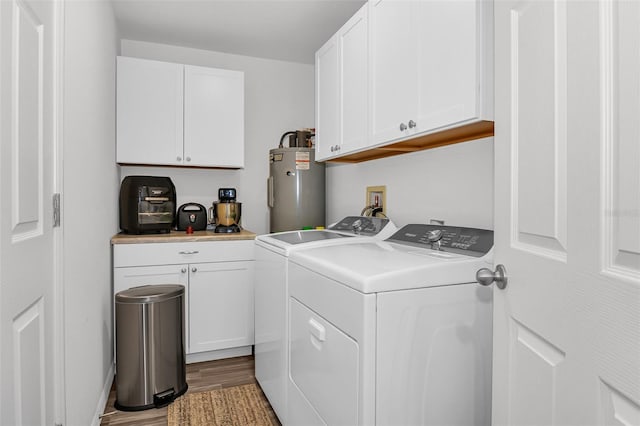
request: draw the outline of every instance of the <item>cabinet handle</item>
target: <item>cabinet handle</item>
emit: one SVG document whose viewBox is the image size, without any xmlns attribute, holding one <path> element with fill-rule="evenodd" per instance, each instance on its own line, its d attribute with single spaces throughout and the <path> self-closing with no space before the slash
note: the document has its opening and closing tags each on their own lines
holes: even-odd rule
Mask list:
<svg viewBox="0 0 640 426">
<path fill-rule="evenodd" d="M 196 271 L 197 273 L 197 268 L 196 267 L 192 267 L 191 271 L 195 273 Z"/>
<path fill-rule="evenodd" d="M 193 254 L 197 254 L 200 252 L 196 250 L 192 250 L 194 251 L 180 251 L 179 254 L 188 255 Z"/>
<path fill-rule="evenodd" d="M 400 131 L 404 131 L 407 130 L 407 125 L 405 123 L 401 123 L 399 127 Z"/>
<path fill-rule="evenodd" d="M 408 126 L 410 129 L 416 127 L 417 125 L 417 123 L 415 121 L 411 120 L 408 122 Z"/>
<path fill-rule="evenodd" d="M 178 161 L 182 161 L 182 158 L 179 156 L 177 156 L 176 159 Z"/>
<path fill-rule="evenodd" d="M 186 157 L 186 161 L 189 162 L 191 161 L 191 157 L 187 156 L 189 157 Z"/>
<path fill-rule="evenodd" d="M 187 272 L 187 268 L 182 268 L 181 271 L 181 273 L 186 273 Z"/>
</svg>

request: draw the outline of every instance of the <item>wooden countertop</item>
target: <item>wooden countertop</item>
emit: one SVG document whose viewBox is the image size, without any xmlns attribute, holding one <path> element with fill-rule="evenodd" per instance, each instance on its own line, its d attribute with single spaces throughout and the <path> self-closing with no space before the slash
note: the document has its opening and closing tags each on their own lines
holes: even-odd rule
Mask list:
<svg viewBox="0 0 640 426">
<path fill-rule="evenodd" d="M 130 244 L 153 243 L 178 242 L 216 241 L 249 240 L 255 239 L 256 234 L 250 231 L 244 229 L 237 233 L 216 233 L 210 230 L 200 231 L 195 231 L 191 234 L 188 234 L 184 231 L 172 231 L 167 234 L 143 234 L 139 235 L 119 233 L 113 236 L 111 240 L 111 244 Z"/>
</svg>

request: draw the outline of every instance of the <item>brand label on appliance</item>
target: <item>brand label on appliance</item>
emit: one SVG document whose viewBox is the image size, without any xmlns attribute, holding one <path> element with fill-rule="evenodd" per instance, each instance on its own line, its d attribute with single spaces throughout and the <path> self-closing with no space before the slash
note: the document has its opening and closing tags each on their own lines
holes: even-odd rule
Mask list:
<svg viewBox="0 0 640 426">
<path fill-rule="evenodd" d="M 296 152 L 296 169 L 299 170 L 309 170 L 310 166 L 310 153 L 308 152 Z"/>
</svg>

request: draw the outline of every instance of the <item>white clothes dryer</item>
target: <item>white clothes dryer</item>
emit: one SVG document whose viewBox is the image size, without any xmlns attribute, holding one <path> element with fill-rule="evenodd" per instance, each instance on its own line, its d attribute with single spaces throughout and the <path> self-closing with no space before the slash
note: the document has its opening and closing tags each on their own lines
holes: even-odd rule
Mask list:
<svg viewBox="0 0 640 426">
<path fill-rule="evenodd" d="M 491 423 L 492 289 L 478 285 L 475 279 L 476 270 L 492 264 L 493 231 L 470 228 L 414 224 L 405 226 L 386 241 L 358 242 L 354 244 L 304 249 L 291 253 L 289 271 L 289 328 L 288 425 L 487 425 Z"/>
<path fill-rule="evenodd" d="M 335 246 L 369 240 L 383 240 L 397 232 L 397 227 L 388 219 L 374 217 L 348 216 L 325 230 L 314 230 L 292 231 L 262 235 L 256 237 L 255 291 L 255 376 L 279 419 L 283 424 L 287 424 L 287 374 L 288 352 L 287 348 L 288 336 L 287 332 L 288 314 L 287 291 L 288 259 L 292 252 L 306 248 Z"/>
</svg>

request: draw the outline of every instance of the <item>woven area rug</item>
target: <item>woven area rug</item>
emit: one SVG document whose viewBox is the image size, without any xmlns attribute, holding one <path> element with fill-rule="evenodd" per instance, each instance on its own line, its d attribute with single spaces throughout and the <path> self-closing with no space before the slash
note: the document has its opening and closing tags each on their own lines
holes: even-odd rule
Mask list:
<svg viewBox="0 0 640 426">
<path fill-rule="evenodd" d="M 234 426 L 238 425 L 249 426 L 278 426 L 279 424 L 261 391 L 255 384 L 244 385 L 198 393 L 186 394 L 174 401 L 168 408 L 167 426 Z"/>
</svg>

